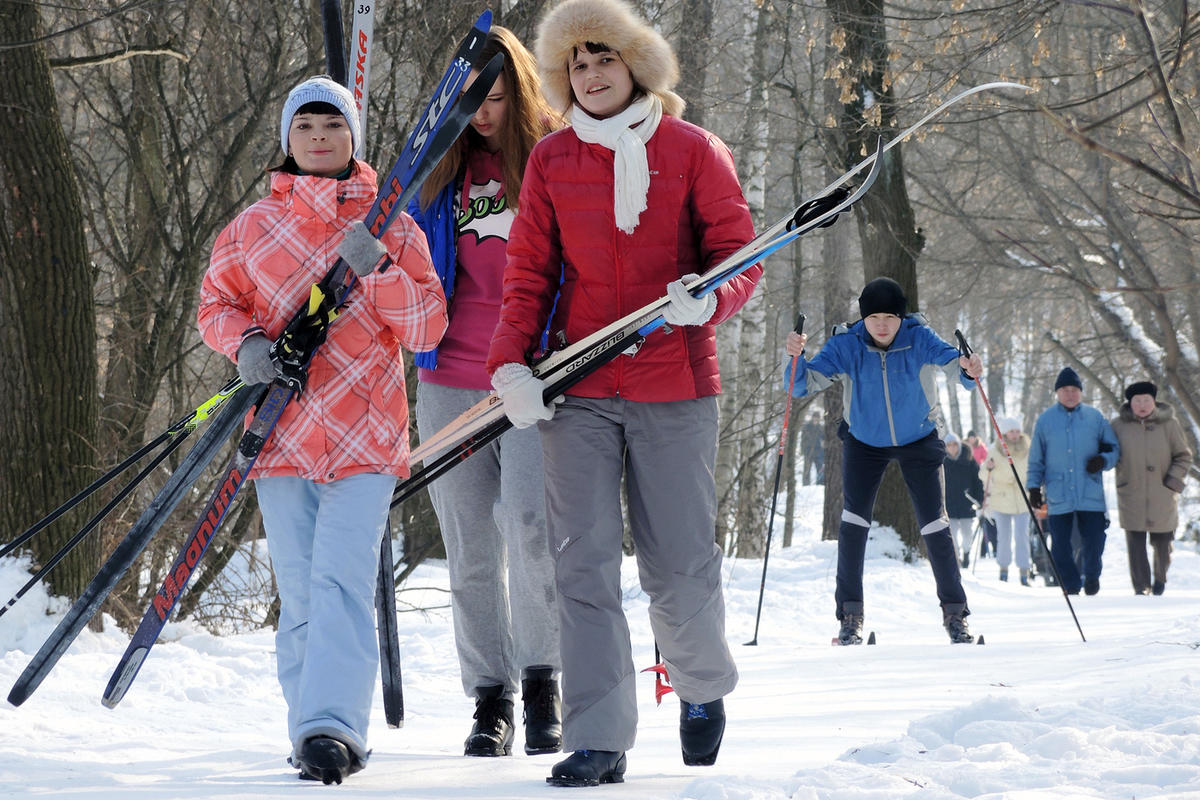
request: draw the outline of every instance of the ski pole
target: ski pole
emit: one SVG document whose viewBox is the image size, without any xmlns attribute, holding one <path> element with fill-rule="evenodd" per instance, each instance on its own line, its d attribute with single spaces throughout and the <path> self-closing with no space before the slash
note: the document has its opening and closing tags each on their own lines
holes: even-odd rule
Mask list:
<svg viewBox="0 0 1200 800">
<path fill-rule="evenodd" d="M 1030 517 L 1033 521 L 1039 538 L 1044 548 L 1049 552 L 1049 548 L 1041 525 L 1037 518 L 1022 481 L 1019 475 L 1003 434 L 998 425 L 992 408 L 979 378 L 973 378 L 977 387 L 993 428 L 1009 465 Z M 1086 640 L 1077 616 L 1054 561 L 1050 558 L 1051 567 L 1082 640 Z M 965 357 L 973 353 L 961 331 L 956 329 L 955 334 L 958 340 L 960 353 Z"/>
<path fill-rule="evenodd" d="M 166 441 L 182 431 L 187 435 L 216 411 L 242 384 L 240 378 L 235 377 L 215 394 L 187 415 L 173 423 L 165 430 L 54 510 L 12 540 L 0 548 L 0 558 L 6 556 L 98 490 L 109 483 L 132 465 Z M 122 492 L 121 497 L 127 495 L 149 472 L 143 471 Z M 109 505 L 104 513 L 112 509 Z M 171 450 L 178 444 L 172 443 Z"/>
<path fill-rule="evenodd" d="M 168 456 L 179 447 L 192 431 L 186 430 L 174 439 L 145 467 L 125 486 L 94 516 L 78 531 L 28 580 L 0 610 L 0 618 L 34 586 L 72 551 L 84 538 Z"/>
<path fill-rule="evenodd" d="M 760 591 L 758 600 L 754 633 L 751 641 L 743 643 L 747 646 L 756 646 L 765 588 L 765 581 L 773 529 L 773 524 L 776 508 L 790 416 L 791 403 L 796 376 L 797 360 L 800 356 L 792 356 L 790 378 L 787 388 L 784 413 L 775 469 L 771 507 L 768 522 L 764 552 L 762 574 L 760 582 Z M 804 314 L 799 313 L 794 330 L 798 334 L 802 334 L 806 318 Z"/>
</svg>

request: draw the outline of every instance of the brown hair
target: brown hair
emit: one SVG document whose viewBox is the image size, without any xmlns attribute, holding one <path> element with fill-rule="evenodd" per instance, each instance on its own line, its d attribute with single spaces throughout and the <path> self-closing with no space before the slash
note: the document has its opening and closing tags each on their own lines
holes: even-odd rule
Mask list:
<svg viewBox="0 0 1200 800">
<path fill-rule="evenodd" d="M 503 128 L 498 132 L 503 161 L 502 174 L 505 197 L 509 206 L 517 210 L 524 169 L 533 146 L 544 136 L 562 125 L 560 115 L 551 109 L 542 96 L 536 62 L 532 55 L 509 29 L 493 25 L 477 63 L 484 64 L 498 52 L 504 55 L 503 75 L 505 79 L 508 103 Z M 436 167 L 424 184 L 419 195 L 421 209 L 427 209 L 441 190 L 460 175 L 469 150 L 483 147 L 483 139 L 469 126 Z"/>
</svg>

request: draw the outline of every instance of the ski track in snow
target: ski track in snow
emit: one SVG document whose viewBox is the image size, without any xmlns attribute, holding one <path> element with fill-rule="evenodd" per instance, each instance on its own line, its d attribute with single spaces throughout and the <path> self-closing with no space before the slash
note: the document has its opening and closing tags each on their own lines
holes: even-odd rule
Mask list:
<svg viewBox="0 0 1200 800">
<path fill-rule="evenodd" d="M 71 800 L 289 798 L 321 792 L 356 798 L 693 798 L 697 800 L 861 800 L 978 798 L 1016 800 L 1092 798 L 1159 800 L 1200 797 L 1200 695 L 1191 677 L 1200 658 L 1200 558 L 1193 543 L 1177 542 L 1166 594 L 1139 598 L 1130 589 L 1122 531 L 1110 527 L 1100 595 L 1071 598 L 1088 641 L 1083 644 L 1058 589 L 1000 581 L 990 558 L 964 572 L 973 632 L 986 634 L 987 645 L 949 645 L 944 632 L 927 563 L 904 564 L 893 532 L 873 529 L 866 570 L 866 627 L 879 635 L 876 647 L 830 648 L 836 543 L 819 541 L 821 488 L 803 487 L 794 547 L 772 551 L 757 647 L 742 647 L 753 631 L 762 561 L 732 559 L 725 564 L 728 637 L 741 673 L 740 686 L 727 698 L 728 728 L 716 767 L 686 768 L 679 757 L 676 696 L 655 707 L 651 675 L 639 679 L 640 727 L 624 784 L 572 790 L 546 786 L 544 779 L 559 756 L 525 757 L 519 730 L 513 758 L 468 760 L 460 755 L 474 706 L 461 689 L 448 609 L 399 615 L 407 723 L 399 730 L 387 730 L 378 693 L 369 737 L 374 752 L 366 770 L 334 788 L 301 781 L 286 763 L 285 711 L 276 681 L 270 630 L 216 638 L 188 622 L 170 624 L 123 702 L 111 711 L 98 700 L 128 638 L 110 621 L 104 633 L 84 632 L 34 695 L 20 708 L 0 703 L 0 797 L 67 798 Z M 0 687 L 6 693 L 67 606 L 37 587 L 0 619 Z M 650 666 L 654 648 L 633 561 L 627 560 L 623 583 L 637 667 Z M 447 576 L 443 562 L 425 563 L 408 581 L 404 602 L 431 606 L 444 604 Z M 0 559 L 0 602 L 27 579 L 26 560 Z"/>
</svg>

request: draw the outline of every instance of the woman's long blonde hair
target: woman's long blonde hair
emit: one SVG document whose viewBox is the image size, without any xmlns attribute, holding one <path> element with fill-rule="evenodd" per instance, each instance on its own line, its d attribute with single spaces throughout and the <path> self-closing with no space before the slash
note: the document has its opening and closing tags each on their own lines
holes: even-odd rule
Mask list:
<svg viewBox="0 0 1200 800">
<path fill-rule="evenodd" d="M 512 31 L 501 26 L 492 26 L 477 64 L 484 64 L 499 52 L 504 55 L 503 74 L 505 78 L 508 102 L 503 128 L 499 132 L 500 149 L 503 155 L 502 180 L 507 205 L 517 210 L 524 169 L 533 146 L 544 136 L 562 125 L 560 115 L 549 107 L 542 94 L 536 62 L 528 49 L 523 46 Z M 483 139 L 469 126 L 426 180 L 419 195 L 421 209 L 427 209 L 442 189 L 461 174 L 468 151 L 483 147 Z"/>
</svg>

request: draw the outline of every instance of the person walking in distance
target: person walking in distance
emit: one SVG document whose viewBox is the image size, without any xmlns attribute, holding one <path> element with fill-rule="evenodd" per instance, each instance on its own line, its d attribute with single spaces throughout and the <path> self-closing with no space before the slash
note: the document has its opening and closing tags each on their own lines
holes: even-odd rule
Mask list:
<svg viewBox="0 0 1200 800">
<path fill-rule="evenodd" d="M 464 689 L 476 702 L 474 722 L 463 749 L 467 756 L 509 756 L 514 739 L 514 698 L 521 687 L 526 754 L 556 753 L 561 747 L 560 661 L 553 567 L 546 533 L 541 445 L 536 429 L 512 429 L 428 487 L 447 553 L 456 646 Z M 426 236 L 449 308 L 449 326 L 437 349 L 418 354 L 417 424 L 421 437 L 429 437 L 486 396 L 491 386 L 485 367 L 488 343 L 498 320 L 507 238 L 519 205 L 527 155 L 557 117 L 543 99 L 534 58 L 509 29 L 493 25 L 478 62 L 485 63 L 498 52 L 504 55 L 504 69 L 466 130 L 427 181 L 409 209 Z"/>
<path fill-rule="evenodd" d="M 623 781 L 637 728 L 636 676 L 621 595 L 622 479 L 627 490 L 629 523 L 642 585 L 650 598 L 649 621 L 680 703 L 681 755 L 688 766 L 713 764 L 726 726 L 723 697 L 735 688 L 738 674 L 725 638 L 720 549 L 715 543 L 718 367 L 714 326 L 732 316 L 748 300 L 762 271 L 755 265 L 702 298 L 691 296 L 684 285 L 754 238 L 753 226 L 728 148 L 713 134 L 681 120 L 682 100 L 671 90 L 679 78 L 677 60 L 666 40 L 620 0 L 567 0 L 552 8 L 539 26 L 535 51 L 551 107 L 569 112 L 570 127 L 547 136 L 535 147 L 527 164 L 520 208 L 509 238 L 500 318 L 489 349 L 488 369 L 507 416 L 517 428 L 538 424 L 543 448 L 548 527 L 555 566 L 563 666 L 563 746 L 574 753 L 554 766 L 547 782 L 559 786 L 584 786 Z M 554 346 L 576 341 L 666 294 L 671 300 L 662 313 L 668 325 L 569 388 L 562 404 L 544 404 L 544 384 L 528 366 L 548 320 Z"/>
<path fill-rule="evenodd" d="M 875 278 L 864 287 L 857 301 L 862 319 L 850 326 L 839 326 L 814 359 L 803 358 L 807 336 L 790 332 L 784 345 L 788 356 L 796 358 L 798 374 L 793 384 L 790 357 L 785 367 L 785 381 L 797 398 L 841 382 L 844 399 L 844 418 L 839 432 L 843 442 L 843 509 L 839 531 L 835 612 L 841 628 L 837 639 L 843 644 L 861 644 L 864 615 L 863 564 L 876 495 L 889 462 L 898 462 L 912 500 L 936 583 L 944 626 L 953 643 L 973 642 L 965 617 L 970 614 L 947 515 L 943 465 L 947 452 L 938 430 L 942 423 L 932 370 L 940 368 L 969 390 L 984 369 L 978 354 L 960 358 L 956 348 L 939 337 L 922 319 L 907 313 L 907 300 L 899 283 L 889 278 Z"/>
<path fill-rule="evenodd" d="M 1129 384 L 1124 391 L 1126 401 L 1111 424 L 1120 445 L 1120 457 L 1116 466 L 1116 478 L 1119 522 L 1125 530 L 1131 580 L 1135 594 L 1164 594 L 1173 546 L 1174 531 L 1178 524 L 1178 498 L 1193 458 L 1183 430 L 1171 405 L 1157 401 L 1158 387 L 1149 380 Z M 1153 574 L 1146 552 L 1147 535 L 1153 552 Z"/>
<path fill-rule="evenodd" d="M 980 480 L 975 460 L 956 434 L 948 433 L 944 439 L 946 454 L 944 464 L 946 511 L 949 518 L 951 533 L 957 547 L 961 566 L 965 569 L 969 564 L 970 550 L 977 508 L 983 501 L 983 486 Z"/>
<path fill-rule="evenodd" d="M 1031 564 L 1031 553 L 1029 539 L 1029 516 L 1025 501 L 1004 451 L 1005 444 L 1018 475 L 1025 474 L 1028 467 L 1030 438 L 1021 431 L 1020 421 L 1014 417 L 1000 417 L 997 422 L 1005 442 L 996 441 L 989 450 L 980 471 L 988 486 L 984 507 L 993 519 L 998 531 L 996 554 L 1000 580 L 1007 581 L 1009 576 L 1009 566 L 1015 558 L 1019 572 L 1020 583 L 1028 587 Z"/>
<path fill-rule="evenodd" d="M 1048 524 L 1052 535 L 1051 556 L 1068 594 L 1078 594 L 1081 586 L 1089 596 L 1099 592 L 1107 523 L 1102 471 L 1115 467 L 1120 455 L 1119 445 L 1110 423 L 1094 408 L 1082 402 L 1082 382 L 1072 367 L 1064 367 L 1057 376 L 1054 388 L 1057 402 L 1040 415 L 1035 425 L 1031 443 L 1026 483 L 1031 504 L 1036 508 L 1046 502 L 1049 508 Z M 1076 565 L 1071 544 L 1072 526 L 1077 524 L 1081 538 L 1083 570 Z"/>
<path fill-rule="evenodd" d="M 289 92 L 281 114 L 280 143 L 287 158 L 270 173 L 270 194 L 241 213 L 218 235 L 202 285 L 197 321 L 205 344 L 233 359 L 244 384 L 271 383 L 280 372 L 271 354 L 272 343 L 340 255 L 360 278 L 307 368 L 307 385 L 286 407 L 248 477 L 253 478 L 280 598 L 276 651 L 278 678 L 287 707 L 292 762 L 302 777 L 337 783 L 366 764 L 368 722 L 378 665 L 375 602 L 380 547 L 397 478 L 409 476 L 408 413 L 401 348 L 424 351 L 436 344 L 447 326 L 446 307 L 423 236 L 407 214 L 400 213 L 378 240 L 362 224 L 377 194 L 377 176 L 369 165 L 352 157 L 359 140 L 359 118 L 351 92 L 324 75 L 304 81 Z"/>
</svg>

